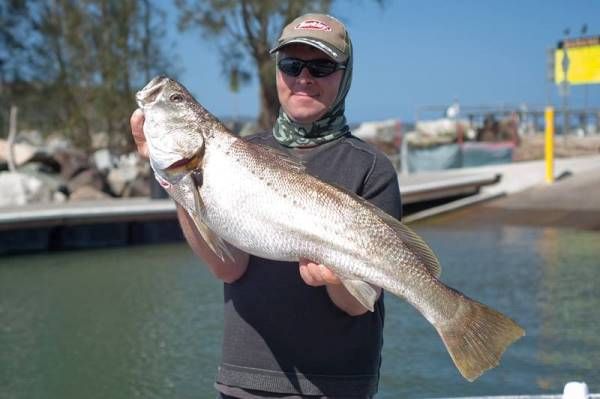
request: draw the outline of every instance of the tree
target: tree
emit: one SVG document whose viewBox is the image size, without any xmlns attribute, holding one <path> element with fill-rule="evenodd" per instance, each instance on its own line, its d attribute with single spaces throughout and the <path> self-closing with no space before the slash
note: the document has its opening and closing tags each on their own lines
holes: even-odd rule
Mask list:
<svg viewBox="0 0 600 399">
<path fill-rule="evenodd" d="M 206 37 L 217 40 L 224 74 L 229 80 L 230 88 L 235 92 L 252 77 L 252 72 L 256 73 L 259 80 L 260 92 L 260 111 L 257 122 L 262 129 L 269 129 L 273 124 L 279 108 L 275 84 L 275 67 L 273 58 L 267 52 L 275 42 L 283 27 L 299 15 L 308 12 L 327 12 L 331 7 L 332 0 L 289 0 L 285 1 L 265 0 L 209 0 L 201 1 L 175 0 L 180 13 L 179 24 L 180 29 L 200 28 Z M 248 66 L 253 65 L 254 69 Z"/>
<path fill-rule="evenodd" d="M 27 38 L 26 33 L 32 29 L 28 17 L 28 10 L 26 4 L 26 0 L 10 0 L 0 3 L 0 133 L 4 134 L 4 130 L 8 127 L 9 111 L 16 106 L 14 99 L 10 98 L 10 92 L 6 82 L 17 82 L 21 80 L 20 74 L 25 74 L 28 72 L 21 66 L 29 64 L 29 61 L 26 49 Z"/>
<path fill-rule="evenodd" d="M 8 76 L 14 76 L 18 69 L 19 65 L 26 61 L 24 58 L 25 54 L 24 50 L 25 32 L 31 29 L 27 16 L 27 9 L 25 0 L 9 0 L 0 4 L 0 89 L 2 88 L 2 84 L 6 81 Z"/>
<path fill-rule="evenodd" d="M 169 63 L 158 43 L 164 32 L 165 16 L 150 0 L 33 0 L 25 1 L 12 0 L 5 15 L 17 15 L 20 22 L 7 27 L 7 38 L 22 38 L 22 49 L 13 46 L 12 54 L 27 54 L 28 62 L 20 65 L 11 65 L 12 76 L 8 76 L 9 68 L 0 69 L 5 78 L 8 94 L 12 102 L 21 102 L 24 118 L 38 128 L 42 118 L 45 130 L 58 128 L 80 146 L 86 147 L 90 144 L 92 132 L 103 131 L 107 132 L 114 146 L 132 146 L 128 124 L 129 115 L 135 107 L 134 92 L 159 71 L 165 72 Z M 23 36 L 22 26 L 28 26 L 27 37 Z"/>
</svg>

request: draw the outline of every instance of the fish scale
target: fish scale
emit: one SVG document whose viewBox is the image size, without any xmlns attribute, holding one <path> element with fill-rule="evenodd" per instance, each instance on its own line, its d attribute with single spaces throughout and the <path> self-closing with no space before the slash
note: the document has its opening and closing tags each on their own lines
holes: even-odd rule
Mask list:
<svg viewBox="0 0 600 399">
<path fill-rule="evenodd" d="M 209 247 L 223 260 L 229 253 L 228 246 L 232 245 L 250 254 L 274 260 L 295 261 L 304 258 L 326 265 L 336 273 L 348 291 L 366 308 L 372 310 L 377 296 L 371 284 L 382 288 L 408 301 L 432 324 L 442 339 L 454 363 L 465 378 L 472 381 L 489 369 L 496 366 L 506 348 L 525 333 L 519 325 L 504 315 L 446 285 L 439 280 L 440 266 L 436 256 L 419 236 L 400 222 L 354 194 L 328 184 L 308 174 L 300 163 L 272 149 L 247 142 L 232 134 L 196 101 L 180 83 L 166 77 L 156 77 L 137 93 L 137 100 L 145 115 L 144 131 L 149 144 L 151 165 L 157 179 L 176 202 L 186 210 Z"/>
</svg>

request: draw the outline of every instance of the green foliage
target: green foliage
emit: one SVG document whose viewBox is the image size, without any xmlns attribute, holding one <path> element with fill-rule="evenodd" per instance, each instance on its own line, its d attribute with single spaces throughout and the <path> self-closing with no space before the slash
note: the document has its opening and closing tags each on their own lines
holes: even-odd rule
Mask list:
<svg viewBox="0 0 600 399">
<path fill-rule="evenodd" d="M 263 128 L 269 128 L 275 119 L 279 106 L 276 95 L 274 62 L 268 51 L 275 42 L 283 27 L 301 14 L 308 12 L 327 12 L 331 7 L 332 0 L 289 0 L 285 1 L 263 0 L 207 0 L 203 1 L 183 0 L 174 0 L 180 12 L 179 25 L 180 30 L 199 28 L 206 39 L 215 41 L 219 49 L 223 73 L 229 80 L 231 90 L 235 92 L 254 75 L 258 77 L 260 85 L 260 106 L 259 125 Z"/>
<path fill-rule="evenodd" d="M 159 71 L 164 72 L 168 69 L 166 59 L 158 41 L 163 36 L 165 16 L 150 0 L 38 0 L 22 1 L 12 0 L 5 6 L 0 6 L 0 22 L 9 17 L 13 25 L 4 25 L 0 32 L 0 45 L 5 45 L 5 51 L 0 51 L 0 106 L 3 113 L 13 104 L 20 106 L 20 128 L 38 129 L 44 133 L 58 131 L 69 137 L 78 145 L 84 148 L 90 145 L 90 134 L 101 130 L 108 133 L 115 148 L 132 146 L 128 123 L 130 114 L 135 107 L 134 92 Z M 15 60 L 27 60 L 18 64 Z"/>
<path fill-rule="evenodd" d="M 0 4 L 0 80 L 8 72 L 13 72 L 17 61 L 17 57 L 20 57 L 23 46 L 20 33 L 27 28 L 24 23 L 23 15 L 26 11 L 25 0 L 10 0 Z"/>
</svg>

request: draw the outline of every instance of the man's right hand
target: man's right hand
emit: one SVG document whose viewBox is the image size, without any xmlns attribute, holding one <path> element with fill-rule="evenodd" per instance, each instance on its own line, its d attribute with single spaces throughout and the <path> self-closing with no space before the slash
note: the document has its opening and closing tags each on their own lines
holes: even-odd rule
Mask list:
<svg viewBox="0 0 600 399">
<path fill-rule="evenodd" d="M 241 277 L 245 272 L 247 268 L 249 260 L 249 255 L 232 246 L 229 247 L 230 252 L 234 255 L 234 260 L 227 259 L 226 261 L 221 260 L 206 243 L 198 231 L 192 219 L 183 208 L 177 205 L 177 213 L 180 224 L 185 237 L 192 250 L 207 264 L 210 270 L 214 273 L 216 277 L 228 283 L 231 283 Z M 131 132 L 137 148 L 137 150 L 141 157 L 148 159 L 149 155 L 148 145 L 143 131 L 144 119 L 144 115 L 141 109 L 136 109 L 131 116 L 130 120 Z"/>
<path fill-rule="evenodd" d="M 149 153 L 148 146 L 143 132 L 144 116 L 142 109 L 136 109 L 133 113 L 130 119 L 131 132 L 139 154 L 144 158 L 147 159 L 149 158 Z"/>
</svg>

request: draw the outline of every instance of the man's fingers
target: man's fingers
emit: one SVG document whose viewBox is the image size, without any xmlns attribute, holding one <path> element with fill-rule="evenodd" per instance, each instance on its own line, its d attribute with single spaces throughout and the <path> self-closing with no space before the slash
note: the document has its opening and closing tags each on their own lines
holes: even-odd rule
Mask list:
<svg viewBox="0 0 600 399">
<path fill-rule="evenodd" d="M 322 278 L 327 284 L 341 284 L 341 282 L 339 278 L 335 275 L 336 274 L 323 265 L 319 265 L 319 271 Z"/>
<path fill-rule="evenodd" d="M 140 155 L 146 158 L 150 157 L 146 141 L 143 130 L 144 120 L 144 115 L 142 109 L 136 109 L 133 113 L 130 119 L 130 123 L 132 135 L 137 148 Z"/>
<path fill-rule="evenodd" d="M 301 276 L 305 283 L 310 286 L 317 286 L 320 284 L 316 284 L 316 283 L 312 275 L 308 269 L 308 266 L 304 265 L 300 265 L 299 270 Z"/>
<path fill-rule="evenodd" d="M 300 265 L 299 269 L 301 276 L 306 284 L 315 287 L 321 286 L 326 284 L 322 276 L 318 265 L 313 262 L 308 261 Z"/>
<path fill-rule="evenodd" d="M 145 142 L 143 131 L 144 115 L 142 110 L 138 108 L 132 114 L 130 119 L 130 123 L 133 136 L 137 144 L 139 140 Z"/>
<path fill-rule="evenodd" d="M 299 258 L 299 269 L 301 276 L 305 282 L 307 284 L 311 286 L 321 286 L 326 284 L 333 285 L 337 285 L 341 284 L 341 281 L 334 272 L 325 266 L 314 262 L 304 258 Z"/>
</svg>

